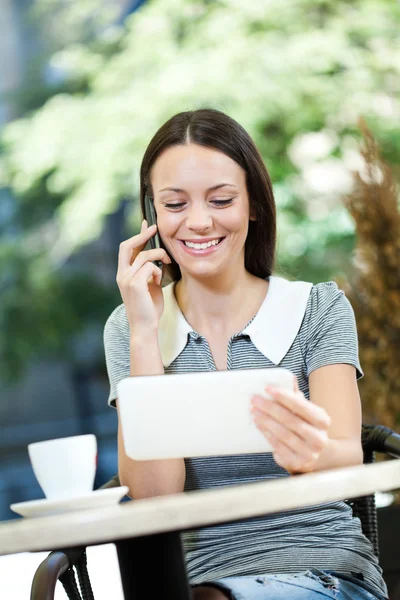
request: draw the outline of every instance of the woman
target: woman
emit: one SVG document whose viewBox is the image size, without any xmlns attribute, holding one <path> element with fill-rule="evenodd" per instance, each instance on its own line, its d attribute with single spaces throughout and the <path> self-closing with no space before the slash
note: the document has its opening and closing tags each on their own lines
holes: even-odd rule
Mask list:
<svg viewBox="0 0 400 600">
<path fill-rule="evenodd" d="M 296 378 L 293 393 L 268 389 L 275 401 L 254 396 L 251 409 L 256 423 L 275 451 L 263 454 L 137 462 L 126 457 L 119 427 L 118 438 L 120 482 L 128 486 L 133 499 L 246 482 L 362 463 L 362 450 L 360 440 L 361 415 L 357 379 L 363 375 L 359 363 L 354 315 L 349 303 L 335 283 L 290 282 L 273 276 L 276 235 L 276 215 L 271 181 L 259 153 L 245 129 L 220 111 L 205 109 L 177 114 L 161 127 L 151 141 L 142 160 L 140 190 L 142 209 L 145 195 L 153 197 L 158 226 L 148 227 L 144 220 L 140 233 L 120 245 L 117 281 L 123 302 L 108 319 L 105 330 L 105 348 L 111 388 L 109 403 L 118 407 L 115 384 L 125 376 L 281 366 L 290 369 Z M 195 600 L 289 598 L 384 599 L 388 594 L 372 548 L 345 502 L 333 502 L 315 507 L 184 533 L 188 572 Z M 159 249 L 143 251 L 146 244 L 158 229 L 163 246 Z M 161 289 L 163 272 L 153 263 L 160 259 L 173 282 Z"/>
</svg>

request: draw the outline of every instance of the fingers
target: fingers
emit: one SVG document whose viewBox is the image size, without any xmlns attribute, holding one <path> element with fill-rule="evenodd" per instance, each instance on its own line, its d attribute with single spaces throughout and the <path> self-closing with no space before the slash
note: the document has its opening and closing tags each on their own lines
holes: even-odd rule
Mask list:
<svg viewBox="0 0 400 600">
<path fill-rule="evenodd" d="M 145 246 L 150 238 L 156 233 L 157 227 L 156 225 L 146 228 L 145 221 L 144 220 L 140 233 L 127 240 L 123 241 L 120 245 L 118 263 L 118 269 L 122 270 L 130 267 L 136 257 Z"/>
<path fill-rule="evenodd" d="M 256 425 L 270 443 L 273 449 L 275 462 L 290 472 L 305 472 L 313 469 L 321 453 L 329 442 L 328 431 L 331 419 L 324 409 L 308 401 L 300 391 L 290 391 L 267 387 L 266 391 L 270 397 L 256 396 L 252 397 L 252 407 L 251 411 Z"/>
<path fill-rule="evenodd" d="M 309 471 L 312 471 L 315 465 L 317 458 L 314 457 L 309 460 L 304 456 L 296 452 L 289 447 L 282 441 L 273 434 L 269 432 L 268 439 L 274 449 L 274 459 L 277 464 L 286 470 L 291 473 L 305 473 Z"/>
<path fill-rule="evenodd" d="M 154 249 L 140 252 L 130 267 L 126 271 L 127 274 L 132 277 L 146 262 L 153 262 L 157 260 L 161 260 L 165 264 L 170 264 L 171 260 L 165 250 L 161 248 L 157 248 L 159 249 Z"/>
<path fill-rule="evenodd" d="M 161 285 L 162 277 L 162 270 L 158 267 L 151 261 L 146 261 L 137 271 L 134 277 L 130 276 L 126 276 L 125 287 L 129 289 L 134 291 L 136 290 L 141 291 L 146 284 L 152 282 L 158 285 Z"/>
<path fill-rule="evenodd" d="M 301 431 L 296 431 L 288 427 L 287 424 L 283 424 L 277 420 L 258 411 L 253 413 L 255 423 L 268 439 L 271 434 L 283 442 L 286 447 L 299 454 L 307 461 L 316 459 L 327 443 L 327 437 L 326 433 L 317 430 L 308 425 L 308 431 L 300 425 Z"/>
<path fill-rule="evenodd" d="M 322 429 L 326 429 L 330 426 L 331 420 L 327 412 L 322 408 L 306 399 L 304 395 L 300 392 L 284 390 L 278 389 L 278 388 L 266 387 L 266 391 L 273 399 L 272 401 L 266 398 L 266 402 L 264 403 L 267 408 L 272 404 L 275 406 L 277 404 L 286 408 L 291 412 L 308 422 L 314 426 Z M 259 407 L 263 410 L 263 405 Z"/>
<path fill-rule="evenodd" d="M 141 252 L 131 267 L 122 272 L 119 271 L 117 275 L 117 282 L 120 288 L 135 288 L 137 283 L 139 286 L 149 279 L 145 279 L 145 274 L 149 273 L 148 278 L 154 275 L 153 281 L 158 281 L 158 273 L 161 274 L 160 282 L 161 284 L 162 270 L 154 264 L 154 260 L 161 260 L 164 262 L 171 262 L 168 256 L 161 256 L 162 249 Z"/>
<path fill-rule="evenodd" d="M 277 406 L 273 406 L 269 412 L 256 410 L 253 412 L 257 425 L 264 431 L 270 430 L 276 434 L 280 434 L 285 438 L 285 442 L 291 440 L 290 446 L 297 450 L 302 451 L 301 448 L 304 448 L 304 443 L 314 452 L 321 452 L 326 445 L 328 437 L 327 432 L 311 425 L 297 416 L 282 407 Z"/>
<path fill-rule="evenodd" d="M 118 270 L 116 280 L 120 290 L 130 286 L 130 281 L 143 267 L 148 262 L 153 262 L 159 260 L 168 265 L 172 262 L 165 250 L 163 248 L 159 248 L 143 251 L 143 249 L 149 240 L 155 233 L 157 229 L 155 225 L 151 227 L 147 227 L 147 221 L 143 220 L 140 233 L 121 243 L 118 262 Z M 162 279 L 162 271 L 156 267 L 157 271 L 154 272 L 152 281 L 155 283 L 161 281 L 159 271 Z M 138 282 L 143 282 L 142 278 L 138 278 Z"/>
</svg>

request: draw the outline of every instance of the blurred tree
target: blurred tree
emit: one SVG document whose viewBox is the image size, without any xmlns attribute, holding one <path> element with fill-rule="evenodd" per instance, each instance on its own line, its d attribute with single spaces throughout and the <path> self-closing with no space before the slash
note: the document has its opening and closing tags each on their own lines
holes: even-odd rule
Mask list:
<svg viewBox="0 0 400 600">
<path fill-rule="evenodd" d="M 246 4 L 240 0 L 149 0 L 120 27 L 107 26 L 93 39 L 87 39 L 85 20 L 79 18 L 79 7 L 91 4 L 66 3 L 76 16 L 64 18 L 56 36 L 63 36 L 63 47 L 52 55 L 49 66 L 62 72 L 67 91 L 52 96 L 42 108 L 7 126 L 2 136 L 2 181 L 15 195 L 17 206 L 9 223 L 15 224 L 11 243 L 6 237 L 1 243 L 0 256 L 19 257 L 31 282 L 37 266 L 21 240 L 34 237 L 40 250 L 42 281 L 57 278 L 57 269 L 81 247 L 95 239 L 101 232 L 105 216 L 115 211 L 123 198 L 136 198 L 140 160 L 153 132 L 177 111 L 209 106 L 226 111 L 250 132 L 261 151 L 274 182 L 279 213 L 279 268 L 287 275 L 317 281 L 350 273 L 349 253 L 354 248 L 354 224 L 339 200 L 351 191 L 353 183 L 351 172 L 359 163 L 357 120 L 359 113 L 364 114 L 385 149 L 385 158 L 394 164 L 400 155 L 400 64 L 398 60 L 400 6 L 388 0 L 360 0 L 350 3 L 344 0 L 260 0 Z M 46 15 L 61 4 L 53 0 L 37 0 L 38 9 L 46 7 Z M 10 275 L 6 288 L 18 298 L 21 283 Z M 76 300 L 67 292 L 60 299 L 60 310 Z M 132 226 L 138 226 L 137 204 L 133 202 Z M 30 297 L 40 297 L 40 288 L 31 286 Z M 1 303 L 0 317 L 7 320 L 7 308 Z M 100 19 L 104 5 L 97 5 Z M 81 32 L 74 36 L 68 30 Z"/>
<path fill-rule="evenodd" d="M 49 192 L 46 176 L 40 179 L 23 195 L 17 196 L 11 187 L 0 189 L 0 366 L 0 374 L 4 380 L 15 380 L 27 364 L 37 357 L 66 358 L 73 365 L 77 359 L 77 338 L 96 324 L 100 332 L 106 317 L 118 301 L 119 296 L 116 289 L 111 289 L 104 272 L 107 250 L 90 251 L 90 256 L 58 261 L 49 251 L 57 233 L 52 218 L 66 196 Z M 122 3 L 109 2 L 102 6 L 91 0 L 83 0 L 79 5 L 51 0 L 39 0 L 25 16 L 21 31 L 14 31 L 14 35 L 28 35 L 31 53 L 18 52 L 24 75 L 18 86 L 10 86 L 2 95 L 3 106 L 12 107 L 13 114 L 31 114 L 53 96 L 62 93 L 74 94 L 87 92 L 87 78 L 84 71 L 77 78 L 63 71 L 63 67 L 52 63 L 52 57 L 65 46 L 71 47 L 78 42 L 102 52 L 105 58 L 118 51 L 118 35 L 110 35 L 122 13 L 129 13 L 141 3 L 137 0 Z M 85 358 L 84 362 L 97 368 L 104 363 L 103 351 L 96 352 L 92 343 L 92 356 Z M 7 44 L 7 37 L 2 37 L 4 53 L 12 59 L 17 49 Z M 100 273 L 92 268 L 100 265 Z M 107 29 L 107 41 L 102 39 Z"/>
<path fill-rule="evenodd" d="M 365 142 L 363 152 L 364 164 L 362 170 L 355 175 L 356 183 L 353 193 L 346 199 L 347 206 L 355 222 L 357 234 L 355 269 L 351 281 L 338 283 L 344 288 L 354 308 L 357 322 L 360 348 L 360 360 L 366 376 L 361 380 L 360 387 L 365 417 L 393 428 L 400 423 L 400 383 L 398 375 L 398 369 L 400 362 L 400 221 L 399 190 L 390 168 L 382 160 L 375 140 L 363 121 L 360 122 Z"/>
</svg>

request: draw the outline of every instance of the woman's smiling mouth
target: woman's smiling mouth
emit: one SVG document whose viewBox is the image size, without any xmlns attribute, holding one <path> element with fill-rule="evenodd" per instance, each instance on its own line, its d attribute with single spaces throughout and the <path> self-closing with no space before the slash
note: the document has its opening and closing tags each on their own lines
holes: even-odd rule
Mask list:
<svg viewBox="0 0 400 600">
<path fill-rule="evenodd" d="M 225 237 L 221 237 L 219 238 L 207 238 L 187 240 L 178 240 L 186 252 L 192 255 L 205 255 L 209 254 L 213 252 L 218 248 L 219 248 L 225 239 Z"/>
</svg>

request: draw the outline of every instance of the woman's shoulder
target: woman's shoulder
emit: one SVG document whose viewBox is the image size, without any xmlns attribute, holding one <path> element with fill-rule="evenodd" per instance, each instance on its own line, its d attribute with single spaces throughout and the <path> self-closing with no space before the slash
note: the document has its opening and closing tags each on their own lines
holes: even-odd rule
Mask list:
<svg viewBox="0 0 400 600">
<path fill-rule="evenodd" d="M 313 284 L 311 290 L 307 308 L 309 313 L 314 316 L 321 316 L 335 308 L 342 310 L 351 306 L 343 290 L 339 287 L 337 283 L 333 281 L 327 281 Z"/>
<path fill-rule="evenodd" d="M 275 277 L 275 286 L 279 296 L 279 300 L 291 307 L 292 313 L 301 309 L 302 317 L 302 332 L 312 329 L 322 323 L 333 321 L 338 318 L 348 317 L 354 319 L 354 314 L 351 305 L 344 292 L 334 280 L 327 281 L 314 284 L 310 282 L 296 280 L 292 281 Z"/>
<path fill-rule="evenodd" d="M 312 284 L 309 301 L 310 307 L 312 307 L 314 311 L 323 311 L 343 297 L 345 297 L 344 290 L 340 289 L 337 283 L 333 281 L 326 281 L 315 284 Z"/>
<path fill-rule="evenodd" d="M 276 292 L 280 300 L 287 300 L 294 305 L 301 303 L 306 314 L 323 312 L 340 299 L 345 298 L 345 294 L 338 286 L 336 282 L 332 281 L 321 282 L 316 284 L 310 282 L 298 280 L 289 280 L 281 277 L 273 276 L 274 292 Z"/>
<path fill-rule="evenodd" d="M 335 281 L 326 281 L 312 285 L 305 312 L 303 325 L 310 335 L 321 329 L 335 331 L 339 334 L 350 326 L 355 327 L 355 320 L 353 308 L 344 291 L 338 285 Z"/>
</svg>

